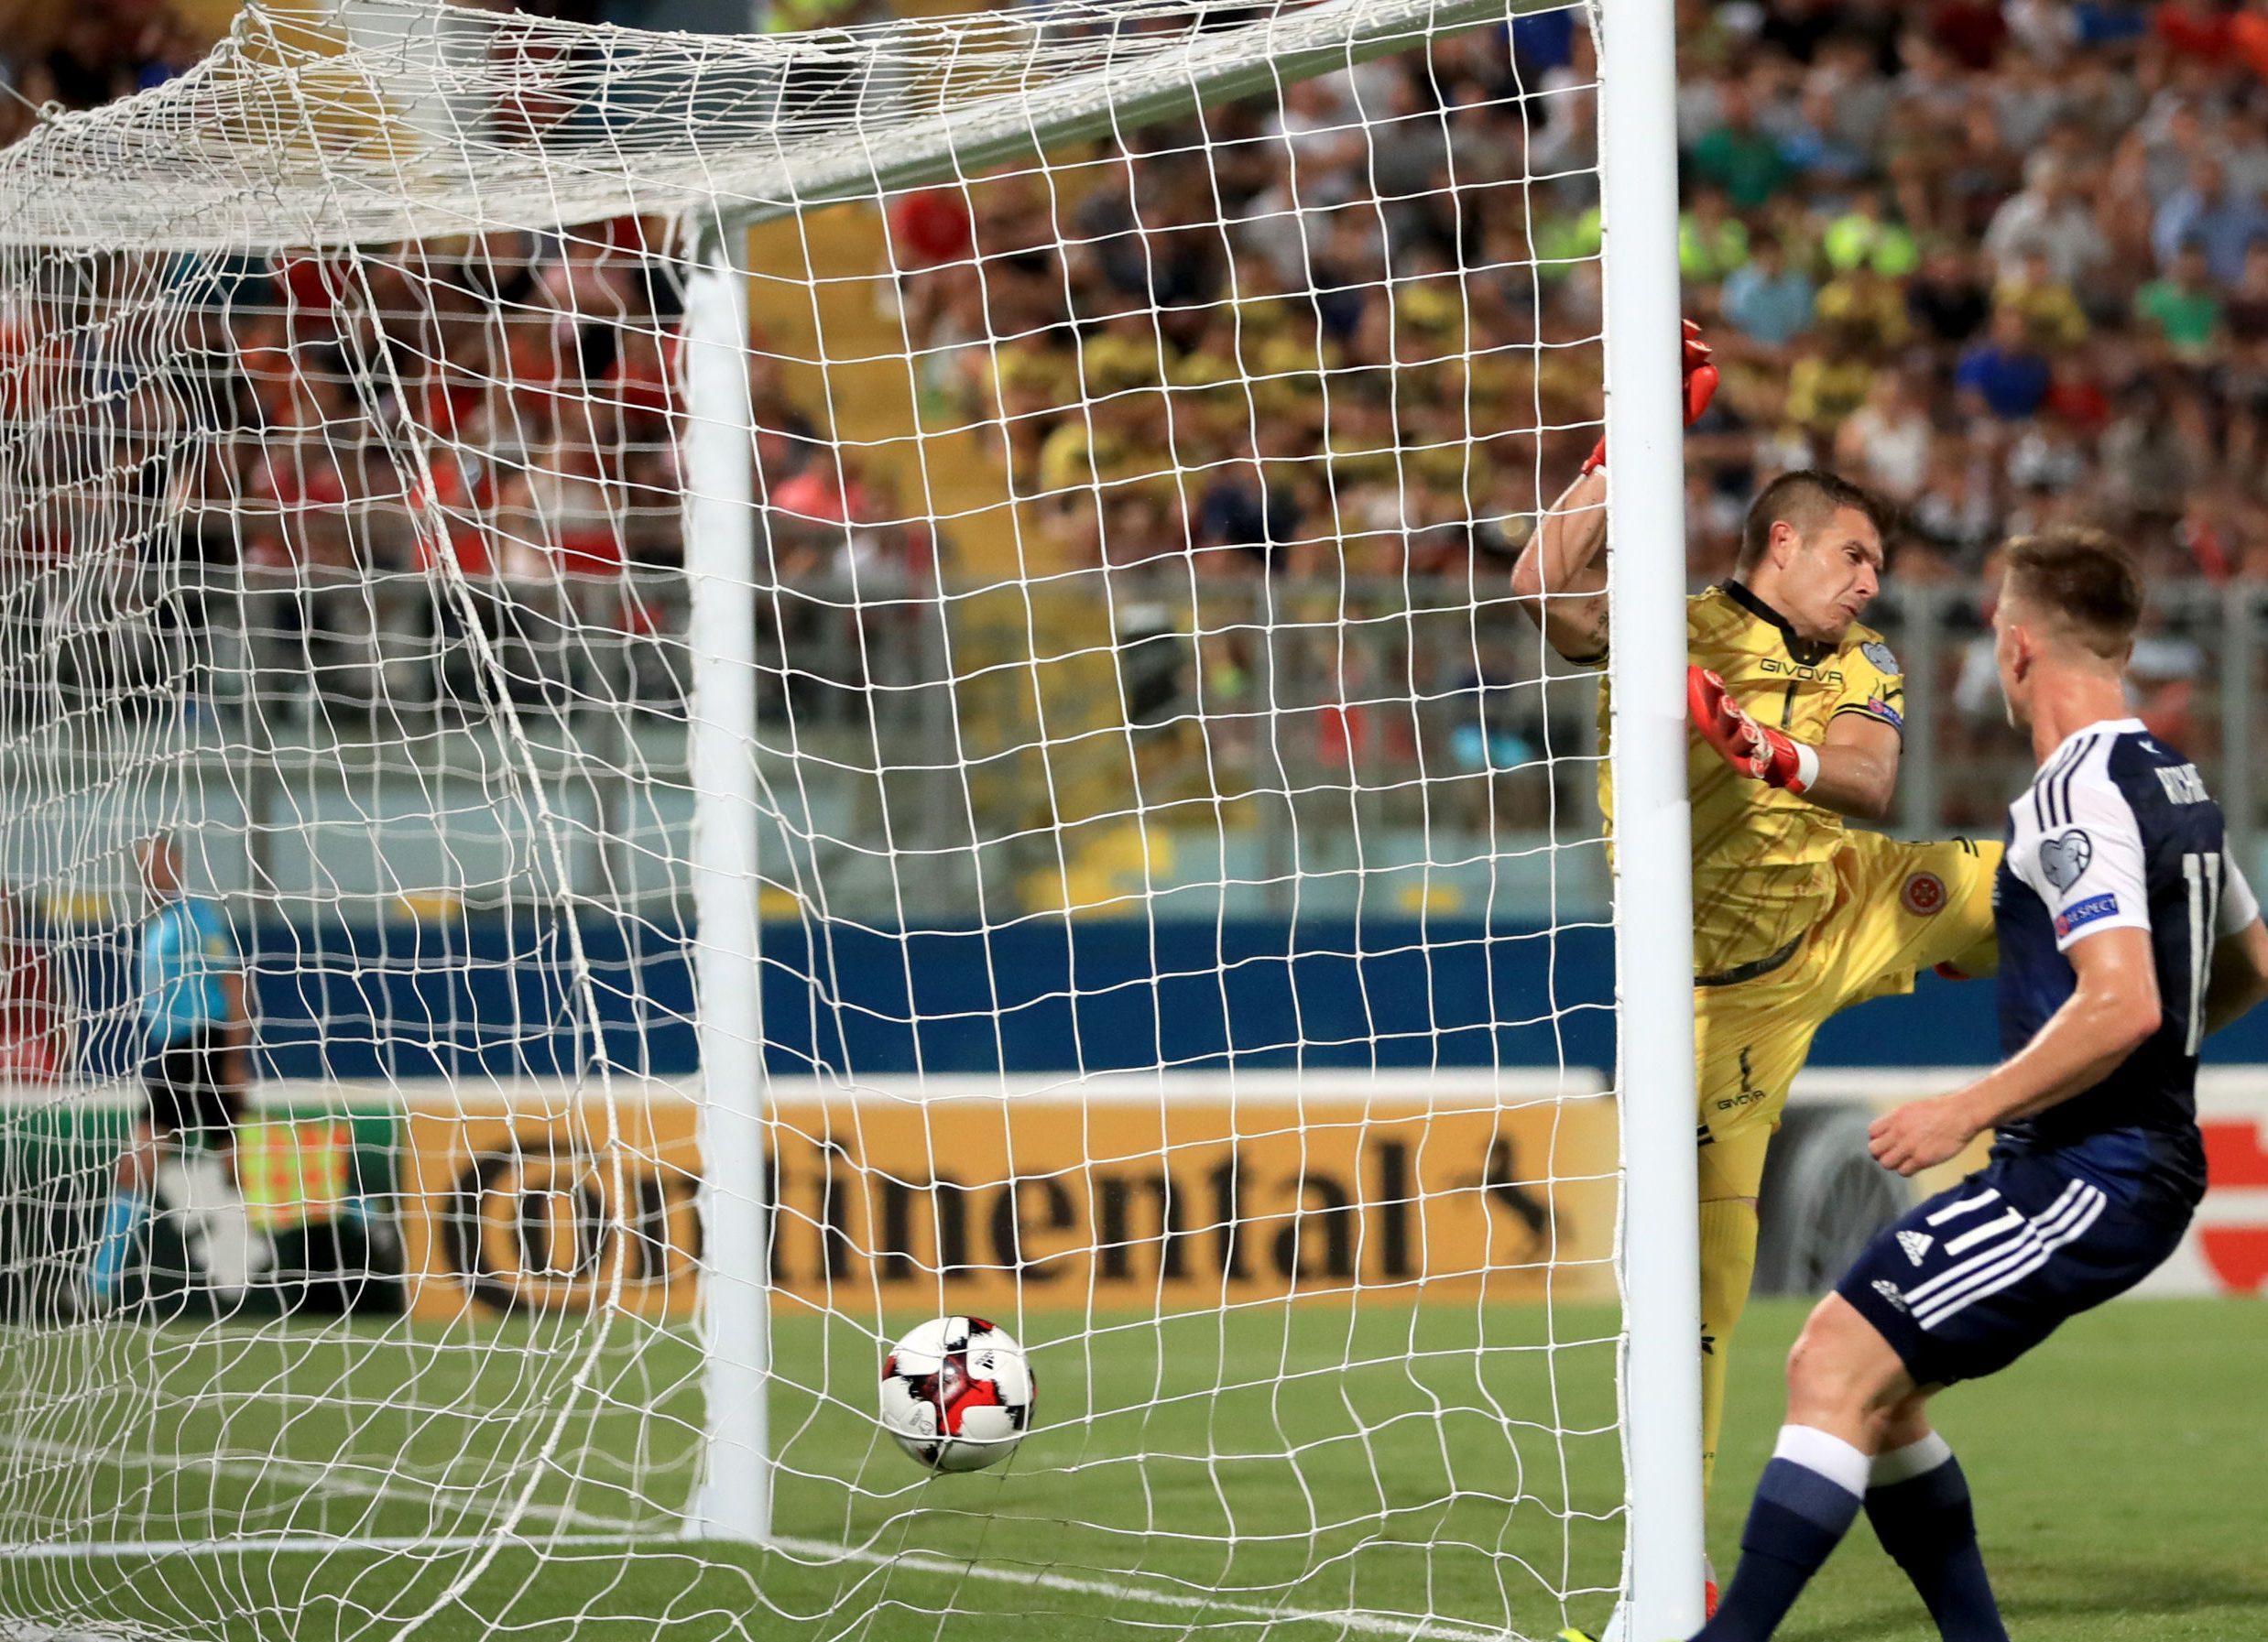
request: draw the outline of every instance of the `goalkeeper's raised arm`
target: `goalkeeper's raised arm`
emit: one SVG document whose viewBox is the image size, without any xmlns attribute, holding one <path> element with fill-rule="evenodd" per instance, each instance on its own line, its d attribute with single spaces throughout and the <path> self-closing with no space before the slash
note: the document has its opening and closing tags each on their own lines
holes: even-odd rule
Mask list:
<svg viewBox="0 0 2268 1642">
<path fill-rule="evenodd" d="M 1882 506 L 1861 488 L 1826 473 L 1783 474 L 1758 495 L 1744 529 L 1738 578 L 1722 592 L 1781 630 L 1791 668 L 1816 668 L 1846 644 L 1857 617 L 1876 595 L 1883 566 Z M 1881 821 L 1892 810 L 1900 747 L 1902 680 L 1887 678 L 1858 701 L 1830 712 L 1815 741 L 1790 733 L 1794 714 L 1783 712 L 1779 725 L 1744 707 L 1701 645 L 1690 655 L 1689 712 L 1696 731 L 1735 771 L 1844 816 Z M 1512 571 L 1512 593 L 1562 658 L 1581 665 L 1598 665 L 1608 645 L 1608 602 L 1601 554 L 1606 530 L 1605 440 L 1601 438 L 1575 483 L 1549 508 Z M 1696 326 L 1685 321 L 1683 364 L 1686 425 L 1699 419 L 1713 395 L 1718 375 Z"/>
<path fill-rule="evenodd" d="M 1604 658 L 1608 640 L 1605 568 L 1597 560 L 1605 540 L 1606 442 L 1602 434 L 1576 479 L 1548 509 L 1511 572 L 1513 597 L 1542 627 L 1549 643 L 1565 659 L 1592 666 Z M 1685 321 L 1682 364 L 1685 423 L 1689 428 L 1704 413 L 1717 388 L 1719 375 L 1696 323 Z"/>
<path fill-rule="evenodd" d="M 1587 667 L 1604 661 L 1608 645 L 1608 610 L 1606 571 L 1600 558 L 1606 533 L 1604 469 L 1587 467 L 1548 509 L 1515 564 L 1510 581 L 1514 600 L 1538 624 L 1554 650 L 1565 659 Z"/>
</svg>

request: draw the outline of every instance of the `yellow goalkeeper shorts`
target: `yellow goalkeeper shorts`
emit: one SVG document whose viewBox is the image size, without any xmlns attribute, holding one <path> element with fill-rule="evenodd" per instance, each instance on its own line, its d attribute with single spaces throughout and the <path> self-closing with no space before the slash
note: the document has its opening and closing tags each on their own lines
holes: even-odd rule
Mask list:
<svg viewBox="0 0 2268 1642">
<path fill-rule="evenodd" d="M 1762 975 L 1725 984 L 1696 984 L 1700 1199 L 1755 1198 L 1761 1190 L 1766 1148 L 1818 1028 L 1833 1014 L 1858 1002 L 1912 991 L 1917 970 L 1952 961 L 1969 973 L 1987 973 L 1996 965 L 1991 892 L 2003 845 L 1963 840 L 1908 843 L 1854 830 L 1838 855 L 1837 900 L 1785 962 Z"/>
</svg>

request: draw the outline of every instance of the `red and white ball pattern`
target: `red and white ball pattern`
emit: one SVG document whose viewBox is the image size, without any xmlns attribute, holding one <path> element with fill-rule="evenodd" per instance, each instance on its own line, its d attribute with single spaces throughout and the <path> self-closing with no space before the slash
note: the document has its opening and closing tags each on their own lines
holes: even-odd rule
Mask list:
<svg viewBox="0 0 2268 1642">
<path fill-rule="evenodd" d="M 901 1338 L 886 1357 L 881 1377 L 881 1420 L 900 1447 L 921 1463 L 941 1472 L 968 1472 L 989 1466 L 1010 1454 L 1029 1430 L 1035 1398 L 1035 1381 L 1024 1352 L 1006 1332 L 981 1317 L 954 1316 L 926 1321 Z"/>
</svg>

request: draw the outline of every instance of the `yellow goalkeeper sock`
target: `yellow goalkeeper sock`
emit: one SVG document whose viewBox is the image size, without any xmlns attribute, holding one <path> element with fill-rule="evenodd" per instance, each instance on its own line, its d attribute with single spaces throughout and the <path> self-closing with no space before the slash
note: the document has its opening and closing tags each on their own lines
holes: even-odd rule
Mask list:
<svg viewBox="0 0 2268 1642">
<path fill-rule="evenodd" d="M 1758 1213 L 1753 1202 L 1743 1198 L 1706 1201 L 1700 1204 L 1700 1293 L 1702 1325 L 1703 1457 L 1705 1490 L 1711 1484 L 1723 1419 L 1730 1342 L 1749 1294 L 1755 1267 L 1758 1238 Z"/>
</svg>

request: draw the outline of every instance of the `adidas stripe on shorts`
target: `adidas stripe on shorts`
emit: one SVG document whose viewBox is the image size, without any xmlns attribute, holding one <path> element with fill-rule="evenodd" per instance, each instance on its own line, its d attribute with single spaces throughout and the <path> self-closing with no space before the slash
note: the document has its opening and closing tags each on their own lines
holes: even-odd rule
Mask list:
<svg viewBox="0 0 2268 1642">
<path fill-rule="evenodd" d="M 1912 1209 L 1871 1242 L 1836 1288 L 1888 1339 L 1918 1385 L 1947 1384 L 1996 1373 L 2046 1338 L 2061 1322 L 2133 1287 L 2175 1251 L 2188 1224 L 2188 1207 L 2158 1201 L 2141 1208 L 2059 1166 L 2053 1154 L 1995 1156 L 1986 1168 Z"/>
</svg>

